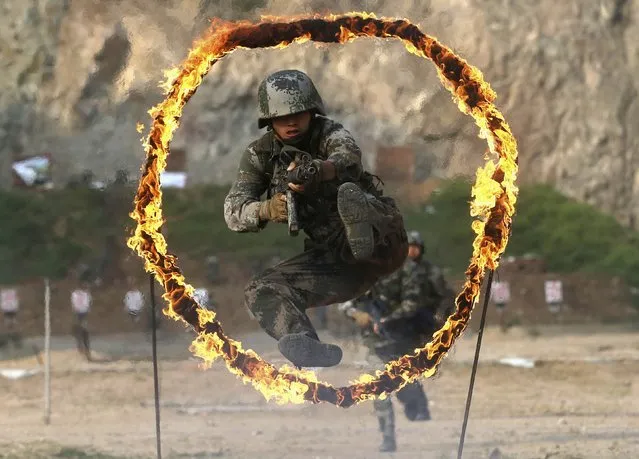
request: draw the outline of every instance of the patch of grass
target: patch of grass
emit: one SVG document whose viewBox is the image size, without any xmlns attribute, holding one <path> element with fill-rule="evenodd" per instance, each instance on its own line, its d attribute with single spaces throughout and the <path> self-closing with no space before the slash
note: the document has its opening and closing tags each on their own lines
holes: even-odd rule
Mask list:
<svg viewBox="0 0 639 459">
<path fill-rule="evenodd" d="M 83 449 L 75 447 L 60 447 L 62 446 L 46 443 L 34 443 L 27 445 L 0 445 L 0 459 L 52 459 L 56 458 L 65 459 L 135 459 L 140 456 L 117 456 Z"/>
<path fill-rule="evenodd" d="M 62 447 L 57 453 L 53 455 L 54 458 L 75 459 L 126 459 L 121 456 L 114 456 L 106 454 L 94 452 L 90 452 L 80 449 L 73 447 Z"/>
</svg>

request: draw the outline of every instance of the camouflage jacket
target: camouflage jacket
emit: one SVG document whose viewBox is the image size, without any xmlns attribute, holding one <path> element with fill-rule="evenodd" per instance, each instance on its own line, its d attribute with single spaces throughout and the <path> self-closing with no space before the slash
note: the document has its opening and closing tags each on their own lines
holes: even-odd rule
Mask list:
<svg viewBox="0 0 639 459">
<path fill-rule="evenodd" d="M 390 331 L 391 335 L 380 336 L 372 332 L 372 327 L 361 330 L 365 344 L 373 346 L 377 348 L 402 342 L 412 345 L 422 341 L 425 332 L 431 333 L 430 325 L 439 324 L 437 313 L 440 306 L 446 306 L 446 314 L 451 313 L 450 306 L 441 303 L 448 302 L 449 297 L 452 306 L 452 291 L 448 287 L 439 268 L 429 262 L 425 258 L 417 260 L 407 259 L 403 266 L 391 275 L 379 280 L 369 291 L 355 299 L 339 305 L 338 309 L 347 316 L 352 317 L 356 309 L 371 313 L 369 302 L 374 299 L 378 299 L 389 308 L 383 316 L 392 327 Z"/>
<path fill-rule="evenodd" d="M 301 227 L 313 242 L 324 244 L 335 244 L 342 227 L 337 210 L 336 196 L 339 185 L 345 182 L 356 182 L 367 192 L 377 192 L 370 174 L 363 170 L 360 149 L 351 135 L 342 125 L 323 116 L 317 116 L 312 120 L 306 142 L 296 147 L 311 154 L 313 158 L 331 161 L 335 166 L 336 175 L 335 179 L 321 183 L 317 195 L 309 197 L 297 194 Z M 268 198 L 287 186 L 283 182 L 281 172 L 289 165 L 279 157 L 283 145 L 271 129 L 259 139 L 251 143 L 242 156 L 236 178 L 224 202 L 224 215 L 228 228 L 237 232 L 259 232 L 267 223 L 259 220 L 259 205 L 261 198 L 266 192 Z"/>
<path fill-rule="evenodd" d="M 387 303 L 391 311 L 387 318 L 391 320 L 410 318 L 421 308 L 425 308 L 435 313 L 440 300 L 439 296 L 434 290 L 429 278 L 431 264 L 423 258 L 418 260 L 408 259 L 401 268 L 389 276 L 378 281 L 374 288 L 374 294 Z"/>
</svg>

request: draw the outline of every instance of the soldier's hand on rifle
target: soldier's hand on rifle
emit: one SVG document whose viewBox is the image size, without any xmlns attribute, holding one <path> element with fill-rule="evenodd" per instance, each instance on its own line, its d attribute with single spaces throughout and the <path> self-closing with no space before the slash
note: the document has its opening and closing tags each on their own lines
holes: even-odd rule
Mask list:
<svg viewBox="0 0 639 459">
<path fill-rule="evenodd" d="M 259 212 L 259 217 L 262 221 L 287 222 L 288 218 L 286 198 L 285 194 L 281 193 L 278 193 L 269 199 L 260 203 Z"/>
<path fill-rule="evenodd" d="M 377 334 L 381 336 L 382 334 L 382 329 L 384 325 L 384 324 L 388 322 L 388 318 L 384 317 L 382 317 L 379 321 L 374 323 L 373 327 L 373 331 Z"/>
<path fill-rule="evenodd" d="M 288 173 L 287 177 L 289 188 L 298 193 L 304 193 L 311 194 L 316 192 L 318 186 L 322 179 L 322 162 L 319 160 L 314 160 L 309 164 L 305 164 L 299 165 L 294 161 L 290 163 L 287 169 Z"/>
</svg>

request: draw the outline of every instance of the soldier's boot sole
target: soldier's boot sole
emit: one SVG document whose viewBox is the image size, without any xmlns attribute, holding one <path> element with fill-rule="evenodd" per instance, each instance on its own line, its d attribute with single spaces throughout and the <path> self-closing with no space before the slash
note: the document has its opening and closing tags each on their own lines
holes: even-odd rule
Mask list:
<svg viewBox="0 0 639 459">
<path fill-rule="evenodd" d="M 338 190 L 337 202 L 339 214 L 344 225 L 347 239 L 353 255 L 356 260 L 365 260 L 370 259 L 374 251 L 374 236 L 373 227 L 370 221 L 370 206 L 364 192 L 356 185 L 352 183 L 344 183 Z"/>
<path fill-rule="evenodd" d="M 397 449 L 396 442 L 394 437 L 386 436 L 384 436 L 383 441 L 379 448 L 379 452 L 395 452 Z"/>
<path fill-rule="evenodd" d="M 284 335 L 278 342 L 278 347 L 283 356 L 293 363 L 296 367 L 330 367 L 340 364 L 343 354 L 340 347 L 332 344 L 323 343 L 302 333 Z"/>
</svg>

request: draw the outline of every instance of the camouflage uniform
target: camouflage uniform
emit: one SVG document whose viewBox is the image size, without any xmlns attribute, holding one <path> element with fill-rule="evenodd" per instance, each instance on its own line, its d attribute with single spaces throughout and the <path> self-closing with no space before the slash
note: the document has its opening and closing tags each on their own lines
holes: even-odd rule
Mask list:
<svg viewBox="0 0 639 459">
<path fill-rule="evenodd" d="M 367 302 L 377 299 L 388 308 L 382 319 L 381 334 L 375 333 L 371 328 L 363 330 L 363 340 L 369 351 L 368 362 L 377 368 L 382 368 L 387 362 L 398 358 L 424 345 L 441 325 L 441 321 L 436 319 L 437 311 L 444 297 L 437 291 L 441 286 L 442 277 L 436 279 L 440 284 L 436 287 L 431 278 L 435 270 L 432 264 L 420 256 L 415 259 L 407 259 L 401 268 L 389 276 L 382 279 L 368 292 L 354 301 L 345 303 L 341 308 L 346 315 L 353 316 L 355 310 L 370 312 Z M 397 398 L 403 406 L 406 417 L 412 421 L 430 420 L 427 397 L 420 382 L 416 381 L 397 391 Z M 384 440 L 380 450 L 385 451 L 395 451 L 395 418 L 391 400 L 388 396 L 385 400 L 375 399 L 374 408 Z M 408 237 L 409 244 L 419 244 L 423 251 L 423 245 L 418 234 L 411 232 Z"/>
<path fill-rule="evenodd" d="M 330 161 L 335 167 L 336 176 L 333 180 L 320 182 L 316 193 L 309 195 L 296 194 L 301 228 L 307 236 L 302 253 L 265 270 L 250 281 L 245 290 L 245 302 L 254 317 L 269 335 L 280 341 L 281 352 L 283 337 L 301 334 L 320 341 L 305 311 L 309 307 L 325 306 L 357 297 L 370 288 L 380 277 L 396 270 L 406 260 L 407 240 L 401 215 L 392 199 L 383 196 L 371 174 L 363 170 L 360 149 L 351 135 L 342 125 L 325 117 L 323 105 L 310 79 L 298 71 L 283 71 L 270 76 L 261 84 L 259 127 L 267 126 L 270 118 L 311 109 L 314 115 L 307 134 L 293 145 L 296 149 L 309 153 L 313 159 Z M 260 198 L 265 192 L 269 198 L 287 188 L 285 172 L 291 160 L 284 152 L 286 146 L 270 128 L 261 138 L 251 143 L 241 158 L 237 177 L 225 199 L 224 213 L 227 226 L 235 232 L 258 232 L 267 224 L 259 218 Z M 365 220 L 372 228 L 374 247 L 371 255 L 362 260 L 352 248 L 354 244 L 340 209 L 340 201 L 348 200 L 351 193 L 358 208 L 366 212 Z M 297 94 L 294 98 L 277 99 L 282 92 Z M 303 94 L 311 94 L 307 100 L 298 95 L 300 86 Z M 319 363 L 315 365 L 293 362 L 299 366 L 325 366 Z"/>
</svg>

